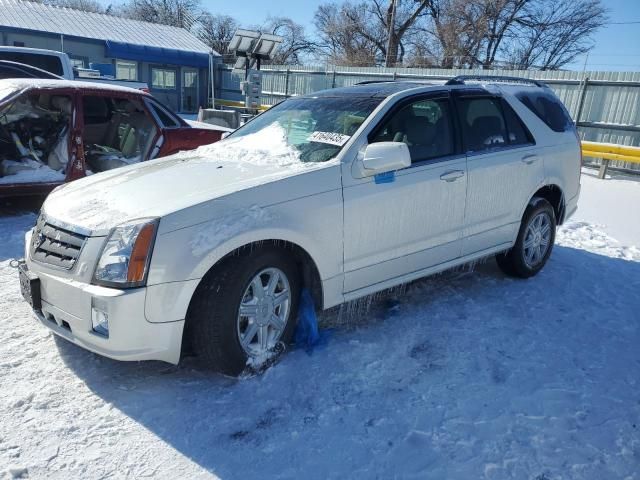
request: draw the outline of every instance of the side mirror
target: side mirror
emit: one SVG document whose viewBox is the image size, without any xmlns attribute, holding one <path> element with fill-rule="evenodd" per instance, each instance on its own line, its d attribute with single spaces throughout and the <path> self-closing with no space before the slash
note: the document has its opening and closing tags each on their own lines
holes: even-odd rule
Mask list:
<svg viewBox="0 0 640 480">
<path fill-rule="evenodd" d="M 411 163 L 410 153 L 407 145 L 402 142 L 380 142 L 370 144 L 366 147 L 362 161 L 362 166 L 361 173 L 365 176 L 372 176 L 409 167 Z"/>
</svg>

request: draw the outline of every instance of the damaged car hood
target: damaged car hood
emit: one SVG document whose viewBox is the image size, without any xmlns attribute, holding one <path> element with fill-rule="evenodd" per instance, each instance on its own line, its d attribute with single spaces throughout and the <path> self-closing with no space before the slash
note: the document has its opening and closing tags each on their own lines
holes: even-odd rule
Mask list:
<svg viewBox="0 0 640 480">
<path fill-rule="evenodd" d="M 106 235 L 115 225 L 134 219 L 149 217 L 162 217 L 195 205 L 253 187 L 298 174 L 320 164 L 303 164 L 293 165 L 273 160 L 264 155 L 263 162 L 255 162 L 260 156 L 250 158 L 250 163 L 231 153 L 226 160 L 220 155 L 208 155 L 204 147 L 198 150 L 125 167 L 84 178 L 61 187 L 49 195 L 43 207 L 43 213 L 61 226 L 69 225 L 81 229 L 89 235 Z"/>
</svg>

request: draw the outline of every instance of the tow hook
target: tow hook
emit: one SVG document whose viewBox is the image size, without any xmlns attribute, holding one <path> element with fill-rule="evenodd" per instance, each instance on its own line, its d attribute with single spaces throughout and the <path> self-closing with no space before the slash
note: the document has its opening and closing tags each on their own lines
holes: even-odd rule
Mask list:
<svg viewBox="0 0 640 480">
<path fill-rule="evenodd" d="M 19 265 L 26 263 L 24 259 L 11 259 L 9 262 L 9 266 L 12 268 L 16 269 L 20 266 Z"/>
</svg>

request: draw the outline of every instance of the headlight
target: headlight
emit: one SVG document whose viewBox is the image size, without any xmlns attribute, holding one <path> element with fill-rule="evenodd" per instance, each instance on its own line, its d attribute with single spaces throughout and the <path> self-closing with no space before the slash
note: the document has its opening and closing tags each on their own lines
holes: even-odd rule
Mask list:
<svg viewBox="0 0 640 480">
<path fill-rule="evenodd" d="M 93 283 L 105 286 L 113 286 L 123 288 L 139 287 L 145 284 L 149 264 L 151 257 L 159 220 L 160 219 L 138 219 L 119 225 L 112 230 L 103 249 L 94 273 Z"/>
</svg>

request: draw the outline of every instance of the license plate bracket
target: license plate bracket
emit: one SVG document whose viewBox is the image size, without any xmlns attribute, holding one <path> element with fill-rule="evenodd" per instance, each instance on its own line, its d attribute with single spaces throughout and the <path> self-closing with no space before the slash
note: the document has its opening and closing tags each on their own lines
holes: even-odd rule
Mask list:
<svg viewBox="0 0 640 480">
<path fill-rule="evenodd" d="M 18 269 L 21 293 L 25 301 L 36 311 L 40 311 L 42 307 L 41 298 L 40 280 L 37 275 L 30 271 L 25 263 L 23 262 L 18 264 Z"/>
</svg>

